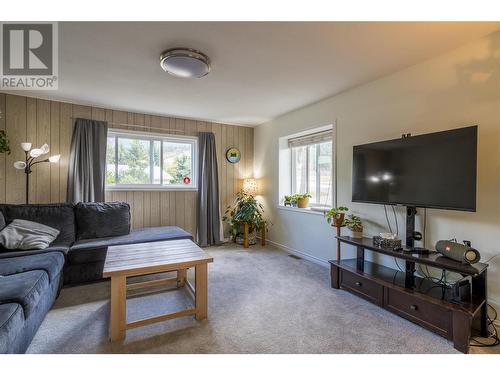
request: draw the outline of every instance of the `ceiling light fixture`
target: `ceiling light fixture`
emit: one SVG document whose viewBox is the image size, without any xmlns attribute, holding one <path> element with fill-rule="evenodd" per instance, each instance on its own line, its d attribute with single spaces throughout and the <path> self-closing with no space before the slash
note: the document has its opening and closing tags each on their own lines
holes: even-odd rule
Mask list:
<svg viewBox="0 0 500 375">
<path fill-rule="evenodd" d="M 200 78 L 208 74 L 211 68 L 208 56 L 197 50 L 186 48 L 173 48 L 163 52 L 160 56 L 160 64 L 163 70 L 164 70 L 168 73 L 177 77 L 188 78 Z"/>
</svg>

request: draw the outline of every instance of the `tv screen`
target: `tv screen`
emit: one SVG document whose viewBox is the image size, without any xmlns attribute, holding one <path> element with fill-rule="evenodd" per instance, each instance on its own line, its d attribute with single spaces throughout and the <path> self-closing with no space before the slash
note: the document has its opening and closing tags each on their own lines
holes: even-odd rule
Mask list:
<svg viewBox="0 0 500 375">
<path fill-rule="evenodd" d="M 359 202 L 385 204 L 398 204 L 410 206 L 472 211 L 476 211 L 476 170 L 477 148 L 477 126 L 463 128 L 355 146 L 353 150 L 353 202 Z"/>
</svg>

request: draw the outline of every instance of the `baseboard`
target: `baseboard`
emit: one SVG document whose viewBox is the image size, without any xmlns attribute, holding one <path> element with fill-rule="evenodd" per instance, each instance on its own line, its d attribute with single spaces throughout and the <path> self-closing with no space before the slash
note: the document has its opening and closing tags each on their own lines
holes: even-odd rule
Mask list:
<svg viewBox="0 0 500 375">
<path fill-rule="evenodd" d="M 267 238 L 267 242 L 268 242 L 277 248 L 291 254 L 295 255 L 319 265 L 325 267 L 329 267 L 329 265 L 328 261 L 315 257 L 300 251 L 287 246 L 268 239 Z"/>
</svg>

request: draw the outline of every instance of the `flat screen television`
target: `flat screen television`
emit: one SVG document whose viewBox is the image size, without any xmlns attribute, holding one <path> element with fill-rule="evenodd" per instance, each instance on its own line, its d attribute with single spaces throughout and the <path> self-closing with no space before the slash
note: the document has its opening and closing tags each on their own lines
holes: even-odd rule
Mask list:
<svg viewBox="0 0 500 375">
<path fill-rule="evenodd" d="M 353 150 L 353 184 L 352 201 L 357 202 L 436 208 L 467 211 L 476 211 L 476 190 L 477 126 L 463 128 L 426 134 L 355 146 Z"/>
</svg>

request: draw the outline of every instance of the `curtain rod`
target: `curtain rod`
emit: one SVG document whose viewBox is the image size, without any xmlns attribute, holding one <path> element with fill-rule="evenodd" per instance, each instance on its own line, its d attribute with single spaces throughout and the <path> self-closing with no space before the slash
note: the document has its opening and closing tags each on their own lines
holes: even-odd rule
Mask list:
<svg viewBox="0 0 500 375">
<path fill-rule="evenodd" d="M 111 125 L 126 127 L 132 127 L 145 129 L 150 130 L 157 130 L 165 132 L 170 132 L 187 133 L 185 132 L 194 133 L 199 133 L 198 129 L 194 131 L 189 131 L 177 129 L 169 129 L 154 127 L 142 125 L 133 124 L 117 123 L 107 121 L 108 124 Z M 79 117 L 71 117 L 71 119 L 75 120 L 79 118 L 84 119 L 85 118 Z M 98 121 L 106 121 L 104 120 L 95 120 Z"/>
</svg>

